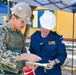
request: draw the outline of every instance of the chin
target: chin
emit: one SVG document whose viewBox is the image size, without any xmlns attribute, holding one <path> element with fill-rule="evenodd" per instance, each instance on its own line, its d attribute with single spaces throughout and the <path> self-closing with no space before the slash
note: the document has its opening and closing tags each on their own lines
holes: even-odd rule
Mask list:
<svg viewBox="0 0 76 75">
<path fill-rule="evenodd" d="M 43 36 L 41 37 L 46 38 L 48 36 Z"/>
</svg>

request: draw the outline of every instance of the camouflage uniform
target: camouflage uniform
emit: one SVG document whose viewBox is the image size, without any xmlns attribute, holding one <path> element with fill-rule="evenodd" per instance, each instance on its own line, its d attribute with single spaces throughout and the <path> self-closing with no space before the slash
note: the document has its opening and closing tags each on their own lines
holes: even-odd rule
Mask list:
<svg viewBox="0 0 76 75">
<path fill-rule="evenodd" d="M 21 53 L 21 52 L 23 45 L 24 44 L 16 44 L 18 43 L 22 43 L 22 41 L 21 32 L 18 31 L 14 32 L 8 24 L 7 22 L 5 25 L 9 32 L 9 42 L 11 42 L 7 44 L 6 41 L 6 32 L 4 28 L 2 27 L 4 26 L 0 26 L 0 70 L 5 70 L 10 72 L 17 73 L 19 71 L 16 67 L 17 63 L 17 61 Z"/>
<path fill-rule="evenodd" d="M 24 48 L 23 44 L 25 43 L 22 44 L 22 40 L 23 42 L 21 35 L 22 37 L 21 32 L 17 31 L 16 32 L 12 30 L 13 29 L 9 26 L 11 25 L 5 24 L 5 25 L 9 32 L 6 34 L 6 29 L 4 29 L 2 25 L 0 28 L 0 70 L 3 70 L 11 72 L 16 73 L 20 70 L 21 70 L 21 69 L 23 65 L 20 63 L 24 61 L 18 61 L 19 65 L 19 67 L 17 63 L 18 58 L 21 53 L 22 48 Z M 11 8 L 11 11 L 13 15 L 16 15 L 16 18 L 19 18 L 23 20 L 24 23 L 25 21 L 25 26 L 26 24 L 31 25 L 30 19 L 31 17 L 31 12 L 32 14 L 30 6 L 26 3 L 25 2 L 21 2 L 19 3 L 18 3 Z M 6 38 L 9 33 L 9 39 L 7 38 L 6 40 Z M 22 53 L 24 51 L 23 49 Z M 13 21 L 12 18 L 11 20 Z"/>
</svg>

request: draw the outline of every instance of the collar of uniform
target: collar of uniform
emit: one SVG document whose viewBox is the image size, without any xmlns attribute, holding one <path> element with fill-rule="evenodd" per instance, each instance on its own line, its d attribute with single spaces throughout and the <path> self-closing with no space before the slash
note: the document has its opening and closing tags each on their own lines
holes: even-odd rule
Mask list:
<svg viewBox="0 0 76 75">
<path fill-rule="evenodd" d="M 9 31 L 13 31 L 13 30 L 10 25 L 6 22 L 5 25 L 8 29 Z"/>
<path fill-rule="evenodd" d="M 9 24 L 7 23 L 9 22 L 5 22 L 4 24 L 7 28 L 9 31 L 13 31 L 13 30 Z M 22 32 L 17 30 L 16 32 L 19 32 L 17 33 L 22 34 Z"/>
</svg>

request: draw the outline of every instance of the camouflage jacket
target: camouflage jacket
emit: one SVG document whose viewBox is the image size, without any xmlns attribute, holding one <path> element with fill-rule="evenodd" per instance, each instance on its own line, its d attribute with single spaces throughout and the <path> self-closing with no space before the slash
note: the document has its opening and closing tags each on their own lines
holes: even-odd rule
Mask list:
<svg viewBox="0 0 76 75">
<path fill-rule="evenodd" d="M 4 28 L 2 27 L 4 26 L 0 26 L 0 70 L 6 70 L 12 72 L 16 72 L 14 73 L 18 72 L 18 69 L 16 67 L 18 59 L 20 55 L 21 51 L 23 45 L 21 43 L 20 45 L 16 44 L 6 44 L 6 32 Z M 20 34 L 20 32 L 14 32 L 8 24 L 7 23 L 5 24 L 9 32 L 9 41 L 12 42 L 22 42 L 22 38 Z"/>
</svg>

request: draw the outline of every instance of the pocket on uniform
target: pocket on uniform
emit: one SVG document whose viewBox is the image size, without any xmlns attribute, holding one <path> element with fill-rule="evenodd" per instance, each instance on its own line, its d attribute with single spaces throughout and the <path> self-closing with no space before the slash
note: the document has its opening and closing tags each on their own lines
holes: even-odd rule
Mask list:
<svg viewBox="0 0 76 75">
<path fill-rule="evenodd" d="M 26 63 L 22 60 L 23 61 L 17 61 L 17 66 L 15 67 L 19 70 L 23 70 L 22 69 L 25 64 Z"/>
</svg>

